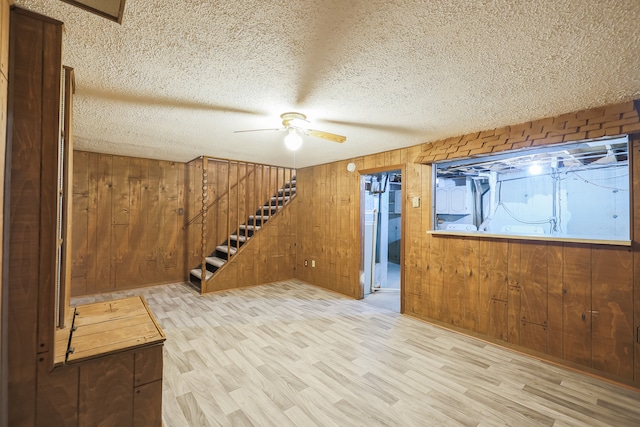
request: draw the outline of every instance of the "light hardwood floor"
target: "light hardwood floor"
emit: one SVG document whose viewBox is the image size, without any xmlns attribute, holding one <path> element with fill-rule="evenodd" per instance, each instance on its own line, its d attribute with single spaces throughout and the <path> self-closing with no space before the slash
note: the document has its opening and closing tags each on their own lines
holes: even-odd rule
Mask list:
<svg viewBox="0 0 640 427">
<path fill-rule="evenodd" d="M 77 304 L 143 294 L 167 335 L 164 353 L 163 416 L 167 427 L 198 426 L 518 426 L 640 426 L 640 393 L 549 364 L 368 304 L 350 299 L 298 281 L 285 282 L 200 296 L 185 283 L 73 299 Z"/>
</svg>

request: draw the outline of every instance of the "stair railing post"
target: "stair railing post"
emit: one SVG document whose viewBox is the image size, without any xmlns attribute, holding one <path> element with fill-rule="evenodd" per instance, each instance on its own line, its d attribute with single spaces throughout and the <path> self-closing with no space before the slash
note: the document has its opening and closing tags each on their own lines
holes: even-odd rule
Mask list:
<svg viewBox="0 0 640 427">
<path fill-rule="evenodd" d="M 238 162 L 236 169 L 236 227 L 236 233 L 237 237 L 236 246 L 236 252 L 240 246 L 239 236 L 240 214 L 240 162 Z M 246 167 L 245 169 L 245 177 L 246 175 Z"/>
<path fill-rule="evenodd" d="M 282 170 L 282 184 L 281 188 L 283 189 L 282 194 L 283 200 L 282 198 L 283 206 L 284 208 L 285 194 L 286 177 L 286 168 L 283 167 Z"/>
<path fill-rule="evenodd" d="M 208 202 L 208 161 L 207 157 L 203 157 L 202 174 L 202 216 L 201 221 L 202 225 L 201 230 L 201 283 L 200 290 L 201 294 L 206 293 L 206 266 L 207 248 L 206 244 L 207 224 Z"/>
<path fill-rule="evenodd" d="M 289 183 L 289 187 L 288 191 L 289 195 L 289 202 L 291 201 L 292 193 L 291 189 L 292 183 L 291 185 L 292 169 L 290 168 L 289 167 L 287 171 L 288 173 L 288 179 L 284 179 L 286 180 L 284 181 Z"/>
<path fill-rule="evenodd" d="M 265 195 L 264 197 L 265 191 L 264 185 L 265 179 L 265 166 L 263 165 L 262 164 L 261 173 L 260 194 L 261 212 L 264 207 L 264 202 L 263 202 Z M 255 233 L 255 221 L 254 219 L 253 230 Z M 257 216 L 257 211 L 256 214 Z"/>
<path fill-rule="evenodd" d="M 253 199 L 251 202 L 255 202 L 257 198 L 255 197 L 258 192 L 258 166 L 254 162 L 253 167 Z M 245 240 L 249 234 L 249 215 L 251 215 L 250 207 L 252 203 L 249 203 L 249 206 L 247 206 L 247 226 L 244 230 Z M 258 206 L 256 202 L 253 206 Z"/>
<path fill-rule="evenodd" d="M 227 229 L 226 233 L 227 239 L 227 262 L 229 262 L 231 257 L 230 244 L 230 240 L 229 235 L 230 237 L 231 219 L 231 161 L 228 161 L 228 167 L 227 182 L 228 186 L 227 193 Z"/>
<path fill-rule="evenodd" d="M 273 193 L 273 181 L 272 174 L 273 168 L 271 165 L 269 168 L 268 190 L 269 204 L 269 208 L 268 212 L 271 213 L 272 205 L 272 201 L 273 201 L 271 196 Z M 261 224 L 261 226 L 264 222 L 264 219 Z"/>
</svg>

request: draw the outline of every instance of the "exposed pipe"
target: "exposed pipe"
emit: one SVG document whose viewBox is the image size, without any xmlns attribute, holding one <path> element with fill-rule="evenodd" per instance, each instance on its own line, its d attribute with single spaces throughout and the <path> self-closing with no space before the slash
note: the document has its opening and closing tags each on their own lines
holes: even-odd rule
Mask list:
<svg viewBox="0 0 640 427">
<path fill-rule="evenodd" d="M 482 199 L 484 195 L 491 189 L 488 185 L 484 190 L 482 181 L 485 178 L 477 177 L 473 177 L 472 181 L 474 185 L 473 190 L 475 200 L 473 212 L 474 217 L 473 220 L 474 225 L 479 228 L 483 221 L 484 217 L 484 213 Z"/>
</svg>

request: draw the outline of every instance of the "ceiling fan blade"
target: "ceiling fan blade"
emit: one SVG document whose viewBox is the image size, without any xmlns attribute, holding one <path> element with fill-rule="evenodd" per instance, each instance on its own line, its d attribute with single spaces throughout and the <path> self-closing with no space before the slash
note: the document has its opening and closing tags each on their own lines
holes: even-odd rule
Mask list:
<svg viewBox="0 0 640 427">
<path fill-rule="evenodd" d="M 292 119 L 288 121 L 289 126 L 302 129 L 307 130 L 310 122 L 308 120 L 296 118 Z"/>
<path fill-rule="evenodd" d="M 344 136 L 339 135 L 321 131 L 311 129 L 307 129 L 305 132 L 307 135 L 328 140 L 339 143 L 342 143 L 346 141 L 346 137 Z"/>
<path fill-rule="evenodd" d="M 254 132 L 265 131 L 282 131 L 286 129 L 284 128 L 268 128 L 266 129 L 259 129 L 243 130 L 239 130 L 232 132 L 235 133 Z"/>
</svg>

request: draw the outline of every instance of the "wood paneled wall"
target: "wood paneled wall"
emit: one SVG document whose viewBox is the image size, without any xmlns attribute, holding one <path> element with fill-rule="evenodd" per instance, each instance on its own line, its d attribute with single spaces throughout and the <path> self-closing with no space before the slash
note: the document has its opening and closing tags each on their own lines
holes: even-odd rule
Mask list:
<svg viewBox="0 0 640 427">
<path fill-rule="evenodd" d="M 75 151 L 74 156 L 72 278 L 72 295 L 74 296 L 181 281 L 186 278 L 185 239 L 184 230 L 185 164 L 180 163 Z"/>
<path fill-rule="evenodd" d="M 431 165 L 414 163 L 416 159 L 430 160 L 443 155 L 453 159 L 451 154 L 464 145 L 482 148 L 487 143 L 490 151 L 493 130 L 448 140 L 450 147 L 440 142 L 353 159 L 360 173 L 403 167 L 402 185 L 404 198 L 402 235 L 403 307 L 405 313 L 509 347 L 640 387 L 640 345 L 637 337 L 640 326 L 640 142 L 636 136 L 633 145 L 633 166 L 634 239 L 632 247 L 446 236 L 426 234 L 431 227 Z M 359 280 L 360 253 L 359 174 L 346 172 L 347 160 L 303 169 L 298 172 L 298 245 L 296 278 L 354 297 L 361 295 Z M 546 134 L 551 144 L 585 136 L 580 133 L 567 133 L 559 128 L 572 120 L 579 126 L 588 126 L 588 116 L 597 122 L 590 127 L 611 134 L 607 129 L 637 131 L 638 115 L 631 102 L 544 120 L 548 126 L 555 126 L 562 136 Z M 511 128 L 520 135 L 521 143 L 532 145 L 526 130 L 530 132 L 535 122 L 509 128 L 494 140 L 509 145 Z M 420 208 L 412 208 L 411 199 L 420 197 Z M 466 146 L 458 156 L 470 155 Z M 311 268 L 310 259 L 316 259 L 316 269 Z M 534 136 L 543 142 L 539 131 Z M 304 259 L 309 260 L 309 267 L 304 267 Z"/>
<path fill-rule="evenodd" d="M 357 298 L 362 296 L 362 291 L 359 286 L 360 274 L 360 211 L 359 172 L 386 169 L 399 169 L 420 154 L 420 146 L 394 151 L 302 169 L 298 171 L 297 194 L 294 207 L 297 217 L 297 249 L 296 278 Z M 348 162 L 355 162 L 358 172 L 351 173 L 346 170 Z M 403 194 L 407 187 L 403 178 Z M 316 267 L 311 267 L 314 260 Z"/>
<path fill-rule="evenodd" d="M 74 151 L 72 296 L 76 296 L 176 282 L 187 280 L 189 271 L 201 264 L 202 218 L 198 216 L 202 207 L 202 158 L 186 163 L 171 162 L 78 151 Z M 288 178 L 282 168 L 231 163 L 210 158 L 207 163 L 207 199 L 209 206 L 207 217 L 207 254 L 227 239 L 227 212 L 231 212 L 232 231 L 262 204 L 269 200 Z M 238 255 L 209 291 L 259 284 L 293 277 L 295 242 L 291 213 L 287 209 L 275 217 Z"/>
</svg>

